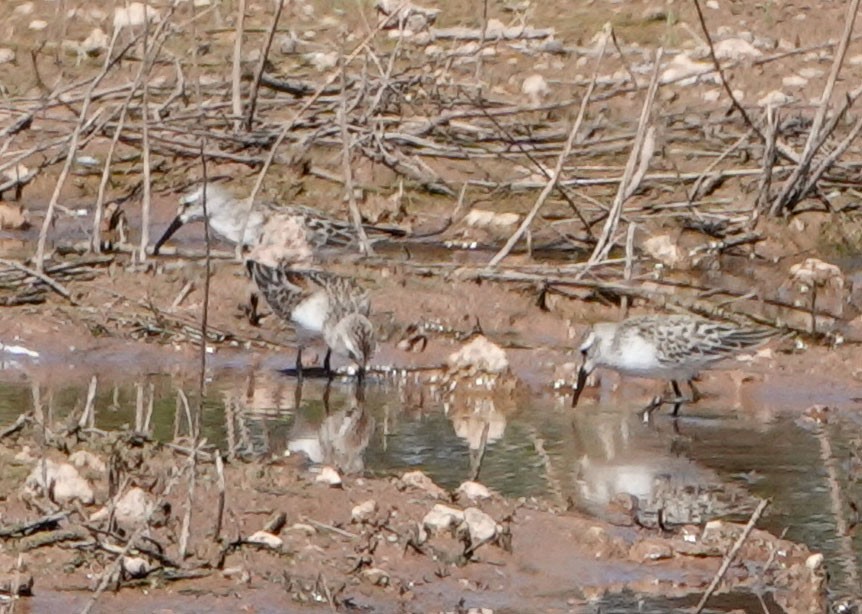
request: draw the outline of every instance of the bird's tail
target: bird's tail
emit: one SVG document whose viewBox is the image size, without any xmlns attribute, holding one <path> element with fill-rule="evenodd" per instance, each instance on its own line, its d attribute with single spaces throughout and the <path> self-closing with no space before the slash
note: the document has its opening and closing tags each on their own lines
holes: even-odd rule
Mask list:
<svg viewBox="0 0 862 614">
<path fill-rule="evenodd" d="M 725 345 L 735 350 L 743 350 L 756 347 L 780 335 L 781 331 L 774 329 L 761 328 L 755 329 L 739 328 L 741 329 L 734 329 L 727 334 L 722 336 L 722 340 Z"/>
</svg>

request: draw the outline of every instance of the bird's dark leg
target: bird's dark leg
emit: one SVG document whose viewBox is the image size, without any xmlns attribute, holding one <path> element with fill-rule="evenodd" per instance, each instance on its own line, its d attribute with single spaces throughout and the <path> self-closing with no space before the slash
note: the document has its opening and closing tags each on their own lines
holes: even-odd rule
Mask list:
<svg viewBox="0 0 862 614">
<path fill-rule="evenodd" d="M 671 380 L 672 387 L 675 397 L 673 400 L 673 408 L 672 415 L 677 416 L 680 408 L 682 404 L 687 401 L 683 397 L 677 380 Z"/>
<path fill-rule="evenodd" d="M 303 382 L 301 378 L 299 378 L 294 392 L 294 406 L 298 412 L 301 407 L 303 394 Z"/>
<path fill-rule="evenodd" d="M 357 402 L 362 403 L 365 399 L 364 392 L 365 376 L 365 372 L 364 367 L 360 367 L 357 373 L 357 377 L 355 387 L 355 395 Z"/>
<path fill-rule="evenodd" d="M 238 305 L 238 308 L 241 314 L 245 317 L 249 324 L 255 327 L 259 326 L 263 316 L 258 310 L 259 304 L 259 296 L 256 291 L 251 290 L 247 301 Z"/>
<path fill-rule="evenodd" d="M 256 291 L 251 291 L 249 296 L 248 305 L 248 313 L 247 315 L 249 323 L 253 326 L 259 326 L 261 317 L 258 312 L 259 296 Z"/>
<path fill-rule="evenodd" d="M 303 376 L 302 359 L 302 346 L 298 346 L 296 359 L 295 366 L 297 377 L 301 385 Z"/>
<path fill-rule="evenodd" d="M 324 390 L 323 397 L 323 402 L 326 415 L 330 415 L 330 401 L 331 379 L 332 378 L 328 379 Z"/>
<path fill-rule="evenodd" d="M 330 361 L 331 353 L 331 349 L 327 347 L 327 351 L 325 356 L 323 365 L 324 371 L 327 376 L 327 378 L 331 381 L 333 377 L 333 373 L 331 369 Z"/>
</svg>

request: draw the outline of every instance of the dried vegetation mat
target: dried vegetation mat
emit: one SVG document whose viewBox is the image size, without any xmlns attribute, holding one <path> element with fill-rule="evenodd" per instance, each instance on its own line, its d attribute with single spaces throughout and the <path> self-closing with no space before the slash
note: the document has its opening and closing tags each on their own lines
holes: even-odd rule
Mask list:
<svg viewBox="0 0 862 614">
<path fill-rule="evenodd" d="M 465 265 L 403 254 L 365 262 L 380 271 L 396 263 L 410 274 L 487 280 L 575 299 L 638 303 L 843 339 L 857 339 L 859 326 L 841 310 L 847 291 L 828 305 L 815 306 L 787 291 L 789 268 L 818 245 L 856 250 L 855 140 L 862 123 L 852 118 L 858 91 L 842 89 L 852 82 L 855 3 L 847 5 L 844 29 L 828 41 L 790 41 L 752 13 L 751 30 L 733 31 L 720 9 L 704 16 L 699 2 L 678 12 L 635 7 L 608 14 L 607 25 L 573 35 L 568 21 L 556 28 L 532 24 L 550 13 L 526 5 L 470 16 L 476 26 L 458 25 L 466 16 L 452 7 L 429 9 L 407 2 L 380 2 L 372 9 L 332 15 L 314 4 L 135 4 L 109 11 L 102 7 L 74 9 L 62 24 L 37 19 L 35 3 L 4 7 L 20 49 L 10 49 L 0 71 L 10 76 L 3 116 L 0 195 L 25 197 L 30 186 L 50 193 L 34 256 L 3 271 L 3 304 L 33 303 L 47 287 L 64 297 L 63 278 L 106 263 L 83 259 L 70 268 L 55 259 L 74 252 L 126 254 L 121 265 L 139 268 L 149 260 L 150 229 L 161 194 L 170 194 L 202 178 L 252 174 L 251 195 L 332 205 L 344 218 L 401 225 L 426 243 L 488 250 L 488 256 Z M 739 272 L 759 278 L 756 289 L 701 278 L 704 273 Z M 46 42 L 26 54 L 27 40 L 43 31 L 61 34 L 62 44 Z M 794 17 L 787 7 L 777 18 L 791 37 Z M 12 205 L 8 226 L 29 223 Z M 75 190 L 83 208 L 62 204 Z M 182 257 L 201 256 L 181 249 L 167 252 Z M 839 23 L 840 7 L 829 7 L 829 16 Z M 320 22 L 321 33 L 301 28 Z M 563 262 L 543 257 L 563 253 Z"/>
</svg>

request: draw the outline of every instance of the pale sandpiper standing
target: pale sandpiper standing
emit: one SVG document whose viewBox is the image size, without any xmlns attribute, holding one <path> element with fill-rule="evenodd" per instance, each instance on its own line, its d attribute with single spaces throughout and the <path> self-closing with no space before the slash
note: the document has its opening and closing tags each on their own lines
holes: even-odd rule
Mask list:
<svg viewBox="0 0 862 614">
<path fill-rule="evenodd" d="M 617 323 L 606 322 L 593 325 L 584 338 L 579 349 L 583 358 L 572 400 L 572 407 L 576 406 L 589 374 L 598 368 L 608 368 L 627 376 L 669 380 L 676 398 L 669 400 L 656 397 L 645 410 L 646 414 L 665 403 L 674 403 L 673 415 L 677 415 L 681 404 L 695 401 L 700 397 L 692 381 L 703 370 L 711 367 L 716 363 L 762 343 L 776 334 L 774 330 L 741 328 L 686 315 L 667 316 L 647 316 L 633 317 Z M 692 399 L 683 398 L 679 385 L 679 381 L 687 381 L 692 392 Z"/>
<path fill-rule="evenodd" d="M 368 291 L 360 287 L 353 278 L 319 270 L 298 268 L 285 262 L 274 267 L 249 258 L 247 265 L 249 272 L 275 314 L 281 318 L 298 325 L 300 336 L 321 335 L 327 344 L 327 352 L 324 361 L 324 369 L 331 377 L 330 358 L 332 352 L 347 357 L 356 362 L 360 379 L 375 349 L 375 336 L 373 326 L 369 319 L 370 311 L 370 300 Z M 302 338 L 296 361 L 297 374 L 302 375 Z"/>
<path fill-rule="evenodd" d="M 309 262 L 319 249 L 327 246 L 342 247 L 358 244 L 358 237 L 355 227 L 348 222 L 335 219 L 314 208 L 297 205 L 280 205 L 267 201 L 255 201 L 249 212 L 246 224 L 245 218 L 249 203 L 247 199 L 236 198 L 220 184 L 208 182 L 181 199 L 178 214 L 154 246 L 153 253 L 157 254 L 164 243 L 184 224 L 207 219 L 210 227 L 215 233 L 234 244 L 240 243 L 252 249 L 251 259 L 261 260 L 256 254 L 268 252 L 262 262 L 273 265 L 283 262 L 297 263 L 292 256 L 288 257 L 284 252 L 293 252 L 299 243 L 309 251 L 302 259 Z M 364 226 L 371 239 L 379 239 L 385 236 L 404 236 L 404 230 L 388 227 Z M 241 306 L 251 324 L 257 325 L 260 317 L 257 311 L 258 297 L 253 291 L 246 304 Z M 204 211 L 204 199 L 206 203 L 206 215 Z"/>
<path fill-rule="evenodd" d="M 268 201 L 255 201 L 245 222 L 249 199 L 237 198 L 221 185 L 210 182 L 181 198 L 178 213 L 169 226 L 153 247 L 153 253 L 157 255 L 161 248 L 183 225 L 208 218 L 211 229 L 219 236 L 234 244 L 242 242 L 244 246 L 253 247 L 260 244 L 268 228 L 282 224 L 286 219 L 293 219 L 300 223 L 305 230 L 307 241 L 314 250 L 327 246 L 347 246 L 358 243 L 357 231 L 351 222 L 335 219 L 314 208 L 300 205 L 281 205 Z M 396 228 L 365 225 L 366 231 L 375 238 L 386 236 L 404 236 L 404 231 Z M 206 199 L 206 217 L 204 211 L 204 194 Z"/>
</svg>

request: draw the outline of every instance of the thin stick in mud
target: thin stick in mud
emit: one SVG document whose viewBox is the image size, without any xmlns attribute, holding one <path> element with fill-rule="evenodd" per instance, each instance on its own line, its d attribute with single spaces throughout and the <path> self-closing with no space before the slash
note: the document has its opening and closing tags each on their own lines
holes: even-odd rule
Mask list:
<svg viewBox="0 0 862 614">
<path fill-rule="evenodd" d="M 735 558 L 738 552 L 754 528 L 757 522 L 770 502 L 770 499 L 762 499 L 729 552 L 725 556 L 720 567 L 695 609 L 695 614 L 700 614 L 716 589 Z"/>
</svg>

